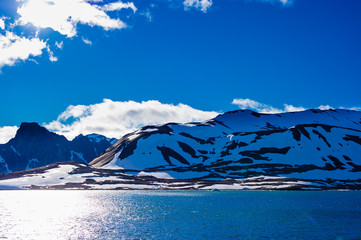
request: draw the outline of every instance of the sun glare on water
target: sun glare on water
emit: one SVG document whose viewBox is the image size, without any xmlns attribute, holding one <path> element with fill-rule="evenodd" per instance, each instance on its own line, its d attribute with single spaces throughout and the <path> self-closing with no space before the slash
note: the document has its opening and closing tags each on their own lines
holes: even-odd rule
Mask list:
<svg viewBox="0 0 361 240">
<path fill-rule="evenodd" d="M 19 239 L 27 238 L 25 239 L 74 239 L 75 235 L 77 239 L 91 239 L 98 234 L 100 234 L 100 225 L 93 219 L 103 219 L 109 214 L 96 198 L 92 198 L 90 192 L 68 191 L 26 191 L 26 195 L 19 195 L 24 191 L 4 191 L 0 193 L 7 196 L 0 199 L 0 209 L 1 217 L 0 221 L 6 219 L 7 223 L 1 223 L 0 238 Z M 19 199 L 19 196 L 26 197 L 26 199 Z"/>
</svg>

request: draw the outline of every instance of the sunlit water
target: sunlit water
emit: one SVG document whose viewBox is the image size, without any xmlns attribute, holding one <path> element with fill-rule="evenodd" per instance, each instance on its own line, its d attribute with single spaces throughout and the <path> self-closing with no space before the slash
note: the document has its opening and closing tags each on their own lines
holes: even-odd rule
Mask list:
<svg viewBox="0 0 361 240">
<path fill-rule="evenodd" d="M 361 192 L 227 192 L 173 191 L 0 191 L 0 239 L 144 239 L 361 239 Z"/>
</svg>

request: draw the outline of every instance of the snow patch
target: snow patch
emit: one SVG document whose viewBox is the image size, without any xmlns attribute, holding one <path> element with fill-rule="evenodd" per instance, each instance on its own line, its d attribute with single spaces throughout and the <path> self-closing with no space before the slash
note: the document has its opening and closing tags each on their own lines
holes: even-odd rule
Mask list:
<svg viewBox="0 0 361 240">
<path fill-rule="evenodd" d="M 175 179 L 167 173 L 163 172 L 146 172 L 142 171 L 138 173 L 137 176 L 151 176 L 162 179 Z"/>
<path fill-rule="evenodd" d="M 120 164 L 119 155 L 121 154 L 122 150 L 122 149 L 117 153 L 116 153 L 113 159 L 107 164 L 99 168 L 106 169 L 125 169 L 119 166 Z"/>
</svg>

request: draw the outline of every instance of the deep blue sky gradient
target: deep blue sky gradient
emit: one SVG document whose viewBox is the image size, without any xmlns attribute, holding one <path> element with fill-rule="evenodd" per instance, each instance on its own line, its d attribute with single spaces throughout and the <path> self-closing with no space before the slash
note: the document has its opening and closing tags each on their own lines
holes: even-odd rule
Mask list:
<svg viewBox="0 0 361 240">
<path fill-rule="evenodd" d="M 336 107 L 360 107 L 361 67 L 361 0 L 296 0 L 291 6 L 239 0 L 215 0 L 212 8 L 206 13 L 195 10 L 185 11 L 180 7 L 171 7 L 165 2 L 157 2 L 155 8 L 151 9 L 152 23 L 143 16 L 136 15 L 125 21 L 132 26 L 127 29 L 104 32 L 101 28 L 84 26 L 79 28 L 79 34 L 92 41 L 94 45 L 90 46 L 83 43 L 80 38 L 67 39 L 49 30 L 40 33 L 64 41 L 64 49 L 54 51 L 59 60 L 55 62 L 50 62 L 46 53 L 41 57 L 34 58 L 38 63 L 27 61 L 11 67 L 4 67 L 0 76 L 0 126 L 17 125 L 24 121 L 49 122 L 53 120 L 70 105 L 99 103 L 105 98 L 122 101 L 133 100 L 138 101 L 155 99 L 165 103 L 183 103 L 202 110 L 227 111 L 237 109 L 235 105 L 230 104 L 234 98 L 249 98 L 280 108 L 284 103 L 306 107 L 316 107 L 327 104 Z M 10 10 L 0 5 L 0 15 L 9 14 Z M 142 6 L 135 2 L 141 12 Z"/>
</svg>

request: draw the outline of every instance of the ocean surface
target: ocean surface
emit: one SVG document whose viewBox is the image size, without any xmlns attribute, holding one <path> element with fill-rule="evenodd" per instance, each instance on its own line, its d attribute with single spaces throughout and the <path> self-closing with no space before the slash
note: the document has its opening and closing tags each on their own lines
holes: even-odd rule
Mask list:
<svg viewBox="0 0 361 240">
<path fill-rule="evenodd" d="M 216 192 L 194 191 L 0 191 L 0 239 L 105 239 L 338 239 L 361 239 L 361 192 L 357 191 L 338 192 L 334 191 L 321 192 L 295 191 L 226 191 Z"/>
</svg>

